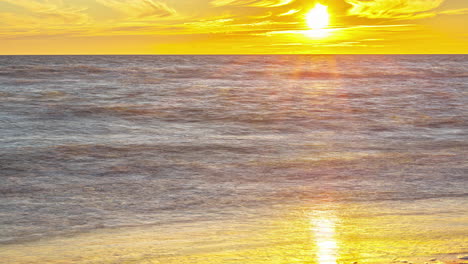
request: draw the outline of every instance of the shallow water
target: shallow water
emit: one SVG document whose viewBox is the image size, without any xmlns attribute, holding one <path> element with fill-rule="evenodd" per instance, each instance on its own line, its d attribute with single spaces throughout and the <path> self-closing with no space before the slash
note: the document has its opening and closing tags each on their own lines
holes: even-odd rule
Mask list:
<svg viewBox="0 0 468 264">
<path fill-rule="evenodd" d="M 467 174 L 467 155 L 468 55 L 331 56 L 295 56 L 0 56 L 0 256 L 12 263 L 46 262 L 55 263 L 100 263 L 122 261 L 157 263 L 324 263 L 380 262 L 421 256 L 420 262 L 468 253 Z M 77 245 L 83 248 L 95 248 L 89 254 L 77 249 Z"/>
</svg>

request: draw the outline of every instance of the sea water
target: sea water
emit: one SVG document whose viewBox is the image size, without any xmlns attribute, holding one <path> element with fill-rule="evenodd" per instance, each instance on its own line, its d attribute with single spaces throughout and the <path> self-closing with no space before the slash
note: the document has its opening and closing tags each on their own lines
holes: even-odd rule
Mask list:
<svg viewBox="0 0 468 264">
<path fill-rule="evenodd" d="M 0 56 L 0 263 L 126 263 L 131 260 L 137 263 L 309 263 L 330 264 L 402 259 L 418 256 L 428 259 L 443 255 L 457 256 L 468 252 L 468 162 L 468 55 L 265 55 L 259 56 Z M 90 243 L 101 248 L 91 257 L 77 247 L 90 249 Z"/>
</svg>

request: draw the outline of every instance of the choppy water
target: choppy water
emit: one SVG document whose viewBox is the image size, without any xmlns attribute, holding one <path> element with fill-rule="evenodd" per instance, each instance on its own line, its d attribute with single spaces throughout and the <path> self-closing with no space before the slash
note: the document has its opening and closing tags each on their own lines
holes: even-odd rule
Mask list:
<svg viewBox="0 0 468 264">
<path fill-rule="evenodd" d="M 1 56 L 0 64 L 0 242 L 6 244 L 109 227 L 135 226 L 255 217 L 262 209 L 274 214 L 274 208 L 297 204 L 316 204 L 324 201 L 344 205 L 377 206 L 396 216 L 422 214 L 438 218 L 442 225 L 446 219 L 466 219 L 468 135 L 468 55 L 369 56 L 298 56 Z M 456 231 L 467 231 L 467 225 L 460 225 Z"/>
</svg>

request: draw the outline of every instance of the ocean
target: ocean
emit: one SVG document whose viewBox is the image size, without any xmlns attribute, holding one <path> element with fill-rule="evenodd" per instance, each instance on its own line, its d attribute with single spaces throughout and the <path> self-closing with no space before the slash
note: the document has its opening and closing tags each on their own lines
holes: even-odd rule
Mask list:
<svg viewBox="0 0 468 264">
<path fill-rule="evenodd" d="M 274 55 L 218 56 L 0 56 L 0 263 L 211 263 L 215 264 L 234 263 L 315 263 L 319 264 L 412 262 L 465 263 L 468 252 L 468 55 Z"/>
</svg>

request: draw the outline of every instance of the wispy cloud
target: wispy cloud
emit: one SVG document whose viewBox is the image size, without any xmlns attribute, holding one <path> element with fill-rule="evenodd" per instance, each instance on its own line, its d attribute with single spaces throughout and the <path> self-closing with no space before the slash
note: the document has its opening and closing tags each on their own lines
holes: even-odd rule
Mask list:
<svg viewBox="0 0 468 264">
<path fill-rule="evenodd" d="M 158 17 L 168 17 L 176 14 L 177 12 L 162 2 L 151 0 L 95 0 L 99 3 L 114 9 L 124 14 L 133 18 Z"/>
<path fill-rule="evenodd" d="M 296 30 L 273 30 L 265 32 L 258 33 L 257 35 L 273 36 L 274 35 L 286 35 L 290 34 L 295 35 L 307 35 L 316 33 L 321 34 L 336 34 L 340 37 L 346 37 L 346 32 L 353 32 L 353 34 L 360 32 L 378 32 L 382 33 L 387 32 L 398 32 L 413 31 L 418 26 L 411 24 L 399 24 L 395 25 L 360 25 L 348 27 L 338 28 L 333 28 L 321 30 L 298 29 Z M 366 39 L 369 40 L 382 40 L 380 39 Z M 330 39 L 326 40 L 330 42 Z"/>
<path fill-rule="evenodd" d="M 280 14 L 277 16 L 287 16 L 295 14 L 301 11 L 301 10 L 296 9 L 292 9 L 288 11 Z"/>
<path fill-rule="evenodd" d="M 160 23 L 156 25 L 153 21 L 160 20 L 166 20 L 166 18 L 177 18 L 177 12 L 165 4 L 155 0 L 95 0 L 94 6 L 101 4 L 116 12 L 110 12 L 107 9 L 107 14 L 115 15 L 113 17 L 109 16 L 103 19 L 90 12 L 89 5 L 84 5 L 77 1 L 49 0 L 0 0 L 1 1 L 17 7 L 7 11 L 0 10 L 0 31 L 7 32 L 11 36 L 30 36 L 43 35 L 43 36 L 68 34 L 69 35 L 96 35 L 147 34 L 150 32 L 167 32 L 167 28 L 174 27 L 174 23 Z M 180 26 L 177 28 L 184 28 Z"/>
<path fill-rule="evenodd" d="M 2 17 L 8 17 L 10 22 L 14 21 L 19 22 L 23 21 L 30 23 L 29 27 L 45 24 L 52 24 L 56 25 L 65 24 L 82 24 L 89 21 L 89 17 L 85 12 L 85 8 L 69 7 L 65 6 L 62 1 L 58 0 L 43 1 L 31 0 L 3 0 L 3 1 L 13 5 L 21 7 L 28 11 L 21 15 L 8 13 L 2 13 Z"/>
<path fill-rule="evenodd" d="M 36 21 L 37 20 L 29 16 L 20 15 L 12 13 L 4 12 L 0 14 L 0 24 L 4 26 L 11 26 L 26 25 L 30 25 L 35 23 Z M 2 28 L 3 33 L 7 29 L 3 28 Z"/>
<path fill-rule="evenodd" d="M 371 1 L 359 0 L 344 0 L 353 6 L 348 11 L 348 15 L 370 18 L 421 18 L 431 16 L 434 14 L 424 13 L 439 7 L 445 0 L 375 0 Z"/>
<path fill-rule="evenodd" d="M 462 8 L 462 9 L 446 10 L 438 13 L 440 14 L 457 15 L 463 15 L 468 14 L 468 8 Z"/>
<path fill-rule="evenodd" d="M 290 4 L 296 0 L 214 0 L 210 2 L 215 6 L 241 6 L 262 7 L 275 7 L 284 6 Z"/>
</svg>

